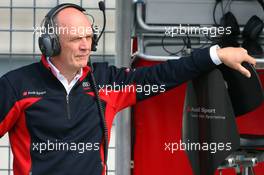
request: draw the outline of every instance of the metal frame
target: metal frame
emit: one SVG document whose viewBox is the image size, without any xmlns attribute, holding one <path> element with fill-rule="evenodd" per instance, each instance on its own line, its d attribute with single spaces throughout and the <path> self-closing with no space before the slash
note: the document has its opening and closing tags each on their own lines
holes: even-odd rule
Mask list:
<svg viewBox="0 0 264 175">
<path fill-rule="evenodd" d="M 234 168 L 236 173 L 236 174 L 247 175 L 256 175 L 251 173 L 250 174 L 250 170 L 254 169 L 252 168 L 258 165 L 256 164 L 263 162 L 264 160 L 264 153 L 263 151 L 249 150 L 243 150 L 235 152 L 234 153 L 227 157 L 225 161 L 218 169 L 220 173 L 220 175 L 222 175 L 222 170 L 229 168 Z"/>
<path fill-rule="evenodd" d="M 144 1 L 140 0 L 134 0 L 134 1 L 136 8 L 136 20 L 139 27 L 138 30 L 142 30 L 141 33 L 153 33 L 158 35 L 161 33 L 165 34 L 164 33 L 166 29 L 166 27 L 172 27 L 170 26 L 165 26 L 149 25 L 143 21 L 143 9 Z M 172 59 L 178 59 L 181 57 L 177 56 L 171 56 L 153 55 L 149 55 L 144 53 L 144 46 L 143 42 L 144 42 L 142 34 L 138 34 L 138 52 L 134 53 L 132 56 L 135 58 L 139 57 L 142 59 L 152 61 L 164 61 Z M 260 58 L 262 59 L 256 59 L 256 62 L 259 63 L 264 63 L 264 58 Z M 192 36 L 199 37 L 204 37 L 203 35 L 199 34 L 195 35 L 190 35 L 190 37 L 194 37 Z M 264 35 L 264 34 L 263 31 L 261 36 L 263 39 Z M 201 28 L 201 26 L 192 26 L 194 27 Z M 243 30 L 244 27 L 240 27 L 240 30 Z M 182 29 L 186 29 L 186 27 L 182 27 Z M 193 28 L 191 31 L 193 32 Z"/>
</svg>

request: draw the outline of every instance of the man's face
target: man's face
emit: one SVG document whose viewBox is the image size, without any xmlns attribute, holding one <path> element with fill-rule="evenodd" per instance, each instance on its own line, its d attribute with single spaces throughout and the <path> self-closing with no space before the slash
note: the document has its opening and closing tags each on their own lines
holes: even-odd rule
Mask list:
<svg viewBox="0 0 264 175">
<path fill-rule="evenodd" d="M 64 10 L 59 13 L 57 18 L 58 22 L 59 39 L 61 47 L 61 52 L 58 58 L 65 68 L 73 70 L 78 70 L 83 67 L 87 65 L 89 55 L 91 51 L 92 35 L 93 35 L 91 25 L 85 15 L 81 12 L 73 8 L 69 8 Z"/>
</svg>

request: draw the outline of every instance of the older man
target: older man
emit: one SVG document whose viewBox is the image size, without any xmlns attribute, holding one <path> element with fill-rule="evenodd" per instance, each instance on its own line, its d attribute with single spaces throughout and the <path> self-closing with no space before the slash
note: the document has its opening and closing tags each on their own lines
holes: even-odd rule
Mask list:
<svg viewBox="0 0 264 175">
<path fill-rule="evenodd" d="M 78 32 L 66 32 L 50 36 L 51 46 L 51 51 L 56 50 L 53 54 L 48 56 L 44 50 L 41 61 L 18 69 L 5 74 L 0 80 L 0 137 L 8 131 L 14 157 L 14 175 L 21 175 L 61 175 L 97 175 L 104 174 L 104 132 L 93 89 L 91 87 L 91 69 L 87 64 L 90 54 L 93 34 L 88 30 L 74 30 Z M 256 61 L 242 48 L 222 48 L 213 47 L 194 51 L 191 56 L 177 60 L 171 60 L 152 67 L 131 70 L 127 68 L 118 68 L 102 63 L 94 64 L 94 73 L 97 84 L 100 89 L 99 94 L 105 115 L 106 127 L 110 130 L 115 114 L 124 108 L 149 97 L 174 87 L 215 68 L 217 64 L 224 64 L 239 71 L 249 78 L 251 74 L 240 63 L 245 62 L 255 65 Z M 64 6 L 54 8 L 50 19 L 45 19 L 46 24 L 54 24 L 58 27 L 73 28 L 92 28 L 91 24 L 81 8 L 73 5 Z M 151 93 L 144 93 L 144 88 L 147 84 L 152 89 Z M 117 88 L 110 88 L 113 86 L 120 86 Z"/>
</svg>

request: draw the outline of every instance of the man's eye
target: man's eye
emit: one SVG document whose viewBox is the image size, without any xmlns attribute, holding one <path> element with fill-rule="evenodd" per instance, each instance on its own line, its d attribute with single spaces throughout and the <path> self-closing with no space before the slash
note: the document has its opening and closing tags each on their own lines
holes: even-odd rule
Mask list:
<svg viewBox="0 0 264 175">
<path fill-rule="evenodd" d="M 79 37 L 77 38 L 73 38 L 72 41 L 78 41 L 82 39 Z"/>
</svg>

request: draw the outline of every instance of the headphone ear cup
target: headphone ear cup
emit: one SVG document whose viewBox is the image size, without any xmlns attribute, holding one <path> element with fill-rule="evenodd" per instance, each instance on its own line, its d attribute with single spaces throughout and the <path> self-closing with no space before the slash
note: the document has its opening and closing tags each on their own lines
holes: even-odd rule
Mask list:
<svg viewBox="0 0 264 175">
<path fill-rule="evenodd" d="M 242 34 L 245 39 L 256 40 L 259 36 L 263 29 L 264 25 L 261 19 L 255 15 L 253 16 L 252 16 L 246 24 L 245 26 Z"/>
<path fill-rule="evenodd" d="M 46 56 L 47 57 L 49 57 L 59 55 L 61 49 L 60 48 L 60 44 L 57 36 L 53 38 L 52 39 L 50 35 L 46 33 L 46 34 L 41 35 L 41 38 L 40 36 L 38 40 L 40 51 L 41 49 L 42 54 Z"/>
<path fill-rule="evenodd" d="M 43 34 L 39 37 L 38 41 L 40 50 L 41 50 L 42 54 L 49 57 L 53 55 L 52 38 L 51 40 L 50 35 L 46 34 Z"/>
<path fill-rule="evenodd" d="M 225 28 L 230 27 L 231 33 L 232 34 L 228 35 L 228 36 L 232 35 L 230 36 L 238 36 L 240 33 L 239 26 L 237 21 L 234 15 L 232 14 L 234 13 L 229 12 L 225 14 L 224 14 L 220 21 L 220 25 L 224 27 Z"/>
<path fill-rule="evenodd" d="M 60 54 L 61 48 L 58 36 L 56 35 L 52 40 L 53 54 L 52 56 L 56 56 Z"/>
<path fill-rule="evenodd" d="M 220 21 L 220 25 L 226 29 L 228 26 L 230 29 L 231 33 L 227 35 L 228 34 L 224 34 L 221 38 L 219 43 L 218 43 L 220 47 L 239 47 L 239 43 L 237 42 L 237 38 L 240 33 L 239 26 L 237 21 L 233 13 L 229 12 L 225 14 L 224 14 Z"/>
</svg>

